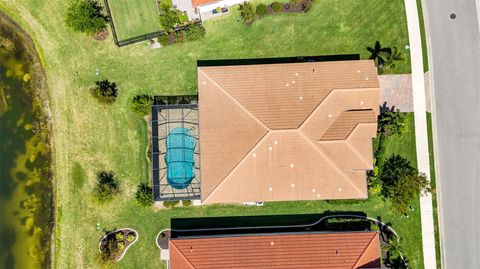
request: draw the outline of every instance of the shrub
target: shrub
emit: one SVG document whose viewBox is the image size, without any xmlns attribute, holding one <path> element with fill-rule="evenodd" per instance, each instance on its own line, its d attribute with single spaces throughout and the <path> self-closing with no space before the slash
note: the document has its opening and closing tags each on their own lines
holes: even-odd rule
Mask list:
<svg viewBox="0 0 480 269">
<path fill-rule="evenodd" d="M 189 25 L 183 30 L 185 35 L 184 37 L 185 41 L 195 41 L 200 39 L 204 37 L 206 32 L 204 27 L 200 24 L 196 23 L 193 23 Z"/>
<path fill-rule="evenodd" d="M 192 202 L 191 200 L 184 200 L 183 202 L 182 200 L 182 205 L 186 207 L 191 206 Z"/>
<path fill-rule="evenodd" d="M 117 249 L 118 251 L 122 251 L 123 250 L 125 246 L 124 242 L 117 242 Z"/>
<path fill-rule="evenodd" d="M 66 14 L 66 25 L 74 31 L 89 34 L 93 34 L 102 31 L 106 26 L 108 20 L 106 16 L 102 13 L 102 7 L 97 1 L 93 0 L 72 0 Z"/>
<path fill-rule="evenodd" d="M 267 14 L 268 10 L 267 11 L 267 6 L 264 4 L 258 4 L 256 8 L 256 11 L 257 15 L 261 17 Z"/>
<path fill-rule="evenodd" d="M 163 203 L 164 207 L 168 208 L 172 208 L 176 206 L 179 202 L 180 201 L 164 201 Z"/>
<path fill-rule="evenodd" d="M 161 35 L 157 37 L 158 42 L 163 46 L 165 46 L 169 45 L 169 35 L 165 34 L 161 34 Z"/>
<path fill-rule="evenodd" d="M 123 232 L 117 232 L 115 235 L 116 240 L 119 241 L 123 241 L 124 237 Z"/>
<path fill-rule="evenodd" d="M 280 12 L 282 10 L 283 6 L 281 3 L 277 2 L 273 2 L 271 5 L 272 10 L 276 13 Z"/>
<path fill-rule="evenodd" d="M 114 82 L 109 82 L 108 80 L 104 80 L 102 81 L 96 81 L 94 87 L 90 89 L 90 94 L 99 102 L 105 104 L 112 104 L 115 102 L 117 95 L 117 90 L 116 83 Z"/>
<path fill-rule="evenodd" d="M 110 171 L 102 171 L 97 173 L 97 181 L 95 186 L 93 190 L 93 194 L 94 198 L 101 203 L 107 202 L 112 199 L 114 195 L 116 195 L 119 191 L 119 186 L 118 181 L 115 177 L 114 173 Z"/>
<path fill-rule="evenodd" d="M 145 94 L 141 94 L 143 95 L 136 95 L 133 99 L 131 105 L 131 109 L 138 114 L 142 116 L 146 115 L 150 113 L 150 109 L 154 102 L 154 100 L 153 96 Z"/>
<path fill-rule="evenodd" d="M 244 2 L 244 3 L 239 5 L 239 8 L 240 14 L 245 23 L 251 23 L 253 22 L 255 17 L 255 13 L 253 5 L 249 2 Z"/>
<path fill-rule="evenodd" d="M 152 190 L 148 183 L 144 182 L 142 182 L 137 186 L 137 190 L 135 196 L 135 200 L 138 205 L 142 207 L 148 207 L 152 205 L 153 203 Z"/>
<path fill-rule="evenodd" d="M 176 25 L 180 24 L 180 18 L 181 12 L 173 8 L 169 5 L 165 4 L 161 4 L 161 8 L 163 12 L 163 13 L 160 17 L 160 23 L 164 30 L 169 33 L 174 31 Z"/>
<path fill-rule="evenodd" d="M 388 111 L 379 115 L 378 122 L 378 132 L 386 137 L 394 135 L 401 136 L 408 130 L 408 126 L 406 122 L 406 113 L 401 113 L 398 109 L 396 112 Z"/>
<path fill-rule="evenodd" d="M 131 242 L 134 241 L 135 237 L 135 234 L 132 232 L 128 234 L 126 238 L 127 240 L 127 241 Z"/>
</svg>

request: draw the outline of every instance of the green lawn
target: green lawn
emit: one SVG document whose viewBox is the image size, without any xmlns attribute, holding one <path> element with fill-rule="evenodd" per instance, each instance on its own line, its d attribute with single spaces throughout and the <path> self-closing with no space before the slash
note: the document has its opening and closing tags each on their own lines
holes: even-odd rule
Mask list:
<svg viewBox="0 0 480 269">
<path fill-rule="evenodd" d="M 428 51 L 426 39 L 425 24 L 425 20 L 423 14 L 422 4 L 422 0 L 416 0 L 417 2 L 417 9 L 419 17 L 420 31 L 421 36 L 423 64 L 424 68 L 424 72 L 427 72 L 429 67 L 428 62 Z"/>
<path fill-rule="evenodd" d="M 431 113 L 427 113 L 427 119 L 428 141 L 429 150 L 430 170 L 430 175 L 432 192 L 433 214 L 434 220 L 435 238 L 435 242 L 437 262 L 437 268 L 440 269 L 441 267 L 441 261 L 440 240 L 439 236 L 438 215 L 437 201 L 436 188 L 436 180 L 435 169 L 434 150 L 433 140 L 432 127 L 432 120 Z"/>
<path fill-rule="evenodd" d="M 108 0 L 117 36 L 119 40 L 124 40 L 128 38 L 136 37 L 158 31 L 160 30 L 159 17 L 159 13 L 156 1 L 158 0 Z"/>
<path fill-rule="evenodd" d="M 406 241 L 407 255 L 413 268 L 423 268 L 418 210 L 407 219 L 392 214 L 388 204 L 379 197 L 372 197 L 366 202 L 351 203 L 302 202 L 268 203 L 262 208 L 247 208 L 235 206 L 210 206 L 198 208 L 181 208 L 156 212 L 137 208 L 132 201 L 136 184 L 148 179 L 146 123 L 127 108 L 132 96 L 141 93 L 160 95 L 196 94 L 196 59 L 243 58 L 360 53 L 362 58 L 369 58 L 366 46 L 373 46 L 377 39 L 385 46 L 404 48 L 408 41 L 403 0 L 380 1 L 376 0 L 317 0 L 308 14 L 284 14 L 265 17 L 249 27 L 238 21 L 239 15 L 235 7 L 228 15 L 206 22 L 207 37 L 200 41 L 153 50 L 149 49 L 146 42 L 117 49 L 112 41 L 98 42 L 87 36 L 73 33 L 65 27 L 63 16 L 69 1 L 57 0 L 0 0 L 0 7 L 5 10 L 31 33 L 38 47 L 47 72 L 54 127 L 57 217 L 55 262 L 58 268 L 98 268 L 95 254 L 100 233 L 95 227 L 97 222 L 108 228 L 130 226 L 141 232 L 138 243 L 131 248 L 125 259 L 118 263 L 117 268 L 162 268 L 153 237 L 159 230 L 168 226 L 170 217 L 183 217 L 265 214 L 319 213 L 328 210 L 360 210 L 391 223 Z M 93 203 L 90 194 L 95 178 L 95 172 L 101 169 L 114 170 L 121 180 L 122 194 L 109 205 L 101 206 Z M 94 81 L 105 78 L 117 82 L 119 89 L 118 101 L 110 107 L 99 106 L 87 93 Z M 412 134 L 388 142 L 390 150 L 414 160 L 415 149 Z M 405 51 L 408 61 L 398 65 L 396 73 L 410 73 L 409 52 Z"/>
</svg>

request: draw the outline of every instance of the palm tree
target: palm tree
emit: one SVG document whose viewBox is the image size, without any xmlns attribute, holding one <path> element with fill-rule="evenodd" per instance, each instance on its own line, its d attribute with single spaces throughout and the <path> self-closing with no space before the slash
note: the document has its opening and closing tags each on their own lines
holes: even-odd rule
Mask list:
<svg viewBox="0 0 480 269">
<path fill-rule="evenodd" d="M 396 67 L 397 62 L 406 60 L 404 55 L 397 47 L 393 47 L 393 48 L 390 53 L 385 56 L 385 60 L 386 60 L 384 63 L 385 68 L 391 69 L 395 69 Z"/>
<path fill-rule="evenodd" d="M 376 42 L 373 48 L 371 47 L 367 47 L 367 49 L 371 54 L 371 55 L 369 59 L 375 60 L 378 67 L 382 67 L 386 61 L 386 59 L 385 59 L 387 55 L 391 54 L 391 48 L 387 47 L 383 48 L 381 46 L 380 41 L 376 41 Z"/>
</svg>

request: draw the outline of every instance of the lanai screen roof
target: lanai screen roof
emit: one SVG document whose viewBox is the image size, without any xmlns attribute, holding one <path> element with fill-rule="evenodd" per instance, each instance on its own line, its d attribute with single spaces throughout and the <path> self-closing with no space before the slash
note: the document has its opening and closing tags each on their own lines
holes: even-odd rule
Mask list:
<svg viewBox="0 0 480 269">
<path fill-rule="evenodd" d="M 267 268 L 287 269 L 294 268 L 298 269 L 317 268 L 353 269 L 360 268 L 380 268 L 380 250 L 379 237 L 376 232 L 345 232 L 347 233 L 301 234 L 292 234 L 220 237 L 174 239 L 170 240 L 170 269 L 204 269 L 227 268 L 231 269 L 250 268 L 254 269 Z"/>
<path fill-rule="evenodd" d="M 374 61 L 342 61 L 198 67 L 199 108 L 199 130 L 200 136 L 202 184 L 201 196 L 204 203 L 330 199 L 352 199 L 367 198 L 365 171 L 373 168 L 372 139 L 376 135 L 379 92 L 379 83 Z"/>
</svg>

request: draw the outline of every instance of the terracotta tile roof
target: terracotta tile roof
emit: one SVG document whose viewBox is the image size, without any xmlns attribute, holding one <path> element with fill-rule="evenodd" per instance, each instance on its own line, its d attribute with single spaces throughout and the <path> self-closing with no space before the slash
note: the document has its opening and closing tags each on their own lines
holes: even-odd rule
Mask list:
<svg viewBox="0 0 480 269">
<path fill-rule="evenodd" d="M 364 268 L 380 268 L 380 252 L 379 237 L 376 232 L 348 232 L 346 233 L 319 233 L 272 235 L 246 236 L 174 239 L 170 240 L 170 269 L 212 269 L 219 268 L 224 269 L 249 268 L 262 269 L 260 268 L 292 269 L 321 268 L 326 269 L 330 268 L 341 269 Z"/>
<path fill-rule="evenodd" d="M 202 201 L 208 203 L 259 201 L 367 198 L 365 170 L 372 169 L 372 149 L 371 140 L 376 134 L 376 116 L 378 112 L 379 85 L 375 67 L 372 61 L 340 61 L 328 62 L 202 67 L 198 67 L 199 97 L 200 165 L 202 176 Z"/>
<path fill-rule="evenodd" d="M 218 0 L 192 0 L 191 3 L 192 1 L 192 6 L 195 7 L 196 7 L 207 4 L 218 2 Z"/>
</svg>

